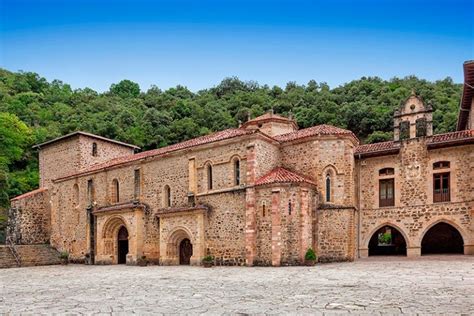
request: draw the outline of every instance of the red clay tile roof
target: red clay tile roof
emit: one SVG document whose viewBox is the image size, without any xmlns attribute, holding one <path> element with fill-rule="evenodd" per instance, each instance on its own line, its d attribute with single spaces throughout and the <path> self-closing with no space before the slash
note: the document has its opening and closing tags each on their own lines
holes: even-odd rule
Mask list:
<svg viewBox="0 0 474 316">
<path fill-rule="evenodd" d="M 459 112 L 457 124 L 457 130 L 461 130 L 465 129 L 468 121 L 470 111 L 474 111 L 471 109 L 472 103 L 472 99 L 474 96 L 474 60 L 469 60 L 471 61 L 466 61 L 463 65 L 464 77 L 464 81 L 463 90 L 460 103 L 460 107 Z"/>
<path fill-rule="evenodd" d="M 444 144 L 455 144 L 460 143 L 462 144 L 467 143 L 474 142 L 474 130 L 462 130 L 464 131 L 459 131 L 435 135 L 431 136 L 427 138 L 427 147 L 435 147 L 440 146 Z M 400 146 L 400 142 L 390 141 L 377 143 L 361 145 L 356 148 L 355 153 L 356 157 L 358 154 L 362 155 L 384 153 L 395 153 L 399 150 Z"/>
<path fill-rule="evenodd" d="M 158 156 L 170 153 L 179 150 L 219 141 L 233 138 L 239 136 L 256 133 L 256 130 L 236 129 L 228 129 L 199 137 L 172 145 L 157 149 L 143 152 L 132 155 L 129 155 L 113 159 L 103 163 L 94 165 L 82 171 L 56 179 L 57 180 L 65 179 L 74 176 L 103 169 L 130 162 L 154 156 Z"/>
<path fill-rule="evenodd" d="M 399 149 L 399 144 L 393 141 L 389 141 L 385 142 L 382 142 L 370 144 L 361 145 L 355 148 L 355 155 L 370 153 L 374 153 L 391 151 L 395 151 Z"/>
<path fill-rule="evenodd" d="M 258 179 L 255 184 L 256 186 L 278 183 L 306 183 L 316 185 L 312 180 L 307 177 L 297 174 L 286 169 L 281 167 L 277 167 L 272 170 L 268 173 Z"/>
<path fill-rule="evenodd" d="M 474 129 L 472 130 L 465 130 L 447 133 L 442 134 L 434 135 L 428 140 L 428 145 L 433 144 L 448 143 L 453 142 L 474 140 Z"/>
<path fill-rule="evenodd" d="M 48 191 L 47 190 L 47 188 L 41 188 L 34 190 L 23 194 L 18 196 L 11 199 L 11 201 L 14 201 L 26 198 L 40 193 Z"/>
<path fill-rule="evenodd" d="M 277 140 L 281 142 L 285 142 L 312 136 L 327 135 L 347 135 L 352 136 L 358 143 L 358 139 L 354 133 L 348 130 L 340 128 L 330 125 L 323 124 L 319 125 L 300 130 L 285 134 L 280 135 L 273 137 Z"/>
</svg>

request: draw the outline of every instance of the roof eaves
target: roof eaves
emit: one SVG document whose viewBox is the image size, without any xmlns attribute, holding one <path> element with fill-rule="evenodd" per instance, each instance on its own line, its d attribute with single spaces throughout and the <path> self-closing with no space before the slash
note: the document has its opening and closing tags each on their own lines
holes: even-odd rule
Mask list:
<svg viewBox="0 0 474 316">
<path fill-rule="evenodd" d="M 140 147 L 130 144 L 115 140 L 111 139 L 101 136 L 81 131 L 77 131 L 70 133 L 53 139 L 39 144 L 33 145 L 32 148 L 40 148 L 51 144 L 71 137 L 81 135 L 90 137 L 117 144 L 124 146 L 129 147 L 136 149 L 140 149 Z"/>
</svg>

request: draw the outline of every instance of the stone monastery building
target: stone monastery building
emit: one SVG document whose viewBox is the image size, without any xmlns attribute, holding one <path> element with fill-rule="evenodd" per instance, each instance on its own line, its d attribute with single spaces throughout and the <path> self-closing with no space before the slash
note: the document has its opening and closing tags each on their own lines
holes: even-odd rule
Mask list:
<svg viewBox="0 0 474 316">
<path fill-rule="evenodd" d="M 411 257 L 432 253 L 455 253 L 474 254 L 474 62 L 466 62 L 464 66 L 465 82 L 456 132 L 432 135 L 432 107 L 413 93 L 403 102 L 394 116 L 394 141 L 363 145 L 351 131 L 328 125 L 300 129 L 292 119 L 269 113 L 248 121 L 238 128 L 225 130 L 159 149 L 136 153 L 136 146 L 82 132 L 76 132 L 38 145 L 40 170 L 40 188 L 11 200 L 9 239 L 19 244 L 49 243 L 60 251 L 67 251 L 72 259 L 98 264 L 137 263 L 144 260 L 165 265 L 186 264 L 200 265 L 203 256 L 212 255 L 217 265 L 300 265 L 308 248 L 315 249 L 319 261 L 341 261 L 376 255 L 405 255 Z"/>
</svg>

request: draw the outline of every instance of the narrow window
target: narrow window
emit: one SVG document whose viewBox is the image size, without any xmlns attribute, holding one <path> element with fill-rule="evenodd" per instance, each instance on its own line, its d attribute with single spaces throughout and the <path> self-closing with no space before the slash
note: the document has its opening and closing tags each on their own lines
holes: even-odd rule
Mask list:
<svg viewBox="0 0 474 316">
<path fill-rule="evenodd" d="M 400 140 L 406 139 L 410 138 L 410 122 L 408 121 L 404 121 L 400 123 L 400 128 L 399 126 L 400 132 Z"/>
<path fill-rule="evenodd" d="M 292 206 L 291 199 L 288 204 L 288 212 L 290 216 L 292 212 Z"/>
<path fill-rule="evenodd" d="M 262 202 L 262 216 L 265 217 L 266 215 L 266 203 L 264 202 Z"/>
<path fill-rule="evenodd" d="M 97 143 L 94 142 L 92 145 L 92 156 L 96 157 L 97 155 Z"/>
<path fill-rule="evenodd" d="M 420 118 L 416 120 L 416 137 L 422 137 L 426 136 L 427 132 L 427 122 L 425 118 Z"/>
<path fill-rule="evenodd" d="M 326 202 L 331 202 L 331 178 L 329 173 L 327 173 L 326 178 Z"/>
<path fill-rule="evenodd" d="M 119 187 L 119 183 L 117 179 L 115 179 L 113 180 L 112 189 L 112 202 L 117 203 L 121 200 L 120 199 L 119 192 L 120 192 Z"/>
<path fill-rule="evenodd" d="M 136 169 L 135 171 L 134 169 L 134 198 L 137 199 L 140 197 L 140 169 Z"/>
<path fill-rule="evenodd" d="M 167 185 L 165 185 L 164 190 L 164 203 L 165 207 L 171 207 L 172 204 L 171 199 L 171 190 L 169 186 Z"/>
<path fill-rule="evenodd" d="M 240 161 L 239 159 L 235 159 L 234 162 L 234 184 L 236 185 L 240 185 Z"/>
<path fill-rule="evenodd" d="M 213 188 L 213 181 L 212 166 L 209 164 L 207 167 L 207 176 L 208 186 L 208 190 L 212 190 Z"/>
<path fill-rule="evenodd" d="M 74 206 L 77 206 L 79 203 L 79 188 L 78 184 L 74 184 L 73 188 L 74 196 Z"/>
<path fill-rule="evenodd" d="M 394 206 L 394 179 L 392 178 L 390 179 L 380 179 L 379 182 L 379 206 L 382 207 L 390 206 Z"/>
<path fill-rule="evenodd" d="M 450 201 L 450 175 L 449 171 L 444 173 L 437 173 L 433 175 L 433 202 L 445 202 Z"/>
<path fill-rule="evenodd" d="M 92 205 L 94 197 L 94 194 L 93 181 L 91 178 L 87 183 L 87 196 L 89 205 Z"/>
</svg>

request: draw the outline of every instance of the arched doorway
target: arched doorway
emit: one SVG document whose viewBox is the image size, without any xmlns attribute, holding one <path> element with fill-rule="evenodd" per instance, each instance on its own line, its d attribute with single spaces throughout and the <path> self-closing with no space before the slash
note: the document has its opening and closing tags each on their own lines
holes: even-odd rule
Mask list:
<svg viewBox="0 0 474 316">
<path fill-rule="evenodd" d="M 440 222 L 429 229 L 425 234 L 422 240 L 421 247 L 421 255 L 428 254 L 464 254 L 463 239 L 461 235 L 458 230 L 451 225 L 443 222 Z"/>
<path fill-rule="evenodd" d="M 407 247 L 405 239 L 403 235 L 395 228 L 391 226 L 387 225 L 377 230 L 372 236 L 369 243 L 369 256 L 389 256 L 391 255 L 406 256 Z"/>
<path fill-rule="evenodd" d="M 126 257 L 128 253 L 129 249 L 128 234 L 128 232 L 125 226 L 123 226 L 119 229 L 117 239 L 118 240 L 117 245 L 118 252 L 117 256 L 118 260 L 117 264 L 125 264 L 126 262 Z"/>
<path fill-rule="evenodd" d="M 191 242 L 187 237 L 180 242 L 179 247 L 179 264 L 182 265 L 189 265 L 190 263 L 190 259 L 193 253 L 193 250 Z"/>
</svg>

